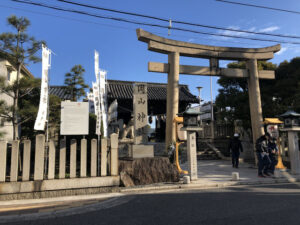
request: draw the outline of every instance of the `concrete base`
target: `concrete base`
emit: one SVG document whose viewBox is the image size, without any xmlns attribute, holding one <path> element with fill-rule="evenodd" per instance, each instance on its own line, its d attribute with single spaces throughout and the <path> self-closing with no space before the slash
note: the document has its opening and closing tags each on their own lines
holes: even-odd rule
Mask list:
<svg viewBox="0 0 300 225">
<path fill-rule="evenodd" d="M 129 150 L 131 151 L 129 155 L 131 157 L 134 159 L 141 158 L 153 158 L 154 156 L 154 145 L 145 145 L 139 144 L 141 145 L 132 145 L 131 149 Z"/>
<path fill-rule="evenodd" d="M 46 191 L 59 190 L 72 189 L 81 188 L 98 187 L 119 186 L 120 182 L 120 176 L 111 176 L 109 177 L 101 177 L 85 178 L 63 179 L 46 180 L 38 181 L 16 182 L 0 183 L 0 194 L 9 194 L 18 193 L 33 192 Z"/>
<path fill-rule="evenodd" d="M 239 179 L 239 173 L 237 172 L 232 172 L 232 181 L 238 181 Z"/>
<path fill-rule="evenodd" d="M 190 182 L 190 176 L 184 176 L 183 179 L 183 184 L 190 184 L 191 180 Z"/>
<path fill-rule="evenodd" d="M 105 193 L 106 196 L 108 194 L 106 193 L 116 192 L 120 192 L 120 188 L 119 186 L 109 187 L 111 186 L 107 187 L 93 187 L 89 188 L 69 189 L 62 190 L 44 191 L 34 192 L 24 193 L 4 194 L 0 194 L 0 203 L 2 203 L 1 201 L 21 200 L 30 199 L 31 202 L 34 199 L 51 198 L 51 201 L 55 199 L 55 198 L 59 198 L 67 196 L 72 196 L 73 200 L 75 195 L 76 196 L 82 196 L 89 198 L 88 195 L 93 195 L 89 197 L 95 198 L 94 197 L 95 194 Z"/>
</svg>

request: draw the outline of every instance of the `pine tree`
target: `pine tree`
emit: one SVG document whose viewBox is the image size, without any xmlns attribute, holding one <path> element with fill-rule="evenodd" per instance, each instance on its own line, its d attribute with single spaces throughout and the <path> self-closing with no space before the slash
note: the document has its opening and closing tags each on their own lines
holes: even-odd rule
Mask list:
<svg viewBox="0 0 300 225">
<path fill-rule="evenodd" d="M 80 65 L 75 65 L 71 70 L 71 72 L 65 74 L 65 79 L 64 83 L 66 86 L 66 93 L 70 95 L 71 95 L 71 97 L 72 101 L 76 101 L 80 99 L 80 97 L 84 96 L 86 95 L 85 90 L 85 88 L 88 88 L 88 85 L 85 84 L 83 76 L 85 71 L 85 69 Z"/>
<path fill-rule="evenodd" d="M 35 82 L 33 78 L 22 78 L 21 82 L 21 71 L 24 67 L 26 65 L 31 62 L 35 63 L 40 61 L 40 58 L 36 57 L 35 55 L 40 48 L 43 42 L 35 40 L 35 38 L 30 36 L 26 33 L 27 29 L 30 25 L 30 21 L 24 17 L 19 17 L 19 18 L 14 15 L 7 18 L 8 25 L 14 29 L 15 33 L 9 32 L 0 34 L 0 43 L 1 57 L 7 59 L 16 68 L 17 72 L 16 80 L 10 84 L 2 77 L 0 80 L 0 92 L 6 94 L 12 98 L 13 102 L 12 106 L 5 103 L 5 102 L 0 105 L 0 116 L 4 118 L 8 121 L 12 122 L 13 128 L 13 139 L 15 140 L 19 139 L 18 128 L 25 121 L 30 118 L 26 118 L 23 120 L 21 120 L 19 105 L 19 99 L 30 93 L 32 89 Z"/>
</svg>

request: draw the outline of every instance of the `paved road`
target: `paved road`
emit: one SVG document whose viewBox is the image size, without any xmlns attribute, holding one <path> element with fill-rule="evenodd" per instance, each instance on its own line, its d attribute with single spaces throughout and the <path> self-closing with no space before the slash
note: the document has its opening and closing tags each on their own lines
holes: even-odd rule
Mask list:
<svg viewBox="0 0 300 225">
<path fill-rule="evenodd" d="M 279 184 L 259 186 L 243 186 L 220 189 L 180 191 L 169 193 L 150 193 L 135 195 L 128 195 L 89 205 L 48 214 L 39 213 L 34 215 L 19 217 L 20 222 L 6 223 L 5 224 L 39 225 L 56 224 L 54 225 L 66 224 L 83 225 L 94 224 L 124 224 L 128 225 L 143 224 L 173 224 L 193 224 L 232 225 L 236 224 L 241 225 L 266 225 L 270 224 L 275 225 L 300 225 L 300 183 L 295 184 Z"/>
</svg>

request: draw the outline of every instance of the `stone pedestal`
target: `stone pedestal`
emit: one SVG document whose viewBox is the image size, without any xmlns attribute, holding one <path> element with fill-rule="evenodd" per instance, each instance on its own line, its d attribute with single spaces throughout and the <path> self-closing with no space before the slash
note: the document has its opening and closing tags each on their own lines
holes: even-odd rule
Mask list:
<svg viewBox="0 0 300 225">
<path fill-rule="evenodd" d="M 130 157 L 134 158 L 132 159 L 143 158 L 154 157 L 154 145 L 151 145 L 142 144 L 138 145 L 132 145 L 130 151 Z"/>
<path fill-rule="evenodd" d="M 200 131 L 203 129 L 199 127 L 184 127 L 180 130 L 187 131 L 187 156 L 188 166 L 188 170 L 190 177 L 191 181 L 197 180 L 198 178 L 197 173 L 198 175 L 197 164 L 197 157 L 196 138 L 196 131 Z"/>
<path fill-rule="evenodd" d="M 292 128 L 287 128 L 280 130 L 283 131 L 287 131 L 288 133 L 288 145 L 289 155 L 291 167 L 291 173 L 294 174 L 300 174 L 300 156 L 299 147 L 298 136 L 297 132 L 300 132 L 300 127 L 296 127 Z"/>
</svg>

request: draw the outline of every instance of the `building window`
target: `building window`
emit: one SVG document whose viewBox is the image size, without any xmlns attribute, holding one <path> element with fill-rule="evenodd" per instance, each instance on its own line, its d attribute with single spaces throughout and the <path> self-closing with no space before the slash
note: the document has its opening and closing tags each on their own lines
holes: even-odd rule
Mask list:
<svg viewBox="0 0 300 225">
<path fill-rule="evenodd" d="M 4 118 L 0 118 L 0 127 L 3 127 L 5 124 L 5 119 Z"/>
<path fill-rule="evenodd" d="M 14 70 L 14 68 L 12 66 L 8 65 L 7 66 L 7 81 L 11 81 L 12 70 L 13 72 Z"/>
<path fill-rule="evenodd" d="M 11 72 L 12 71 L 8 70 L 7 75 L 7 80 L 10 81 L 11 77 Z"/>
</svg>

